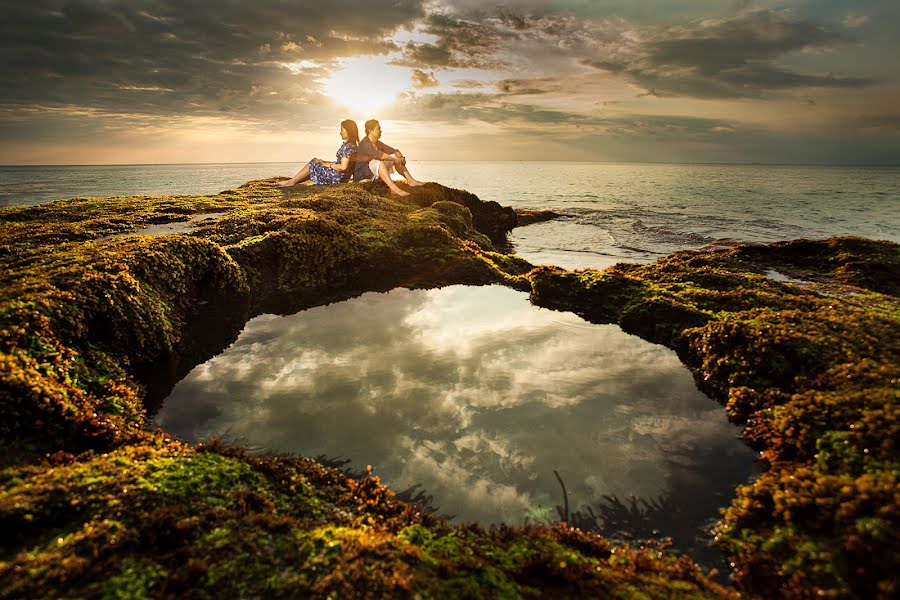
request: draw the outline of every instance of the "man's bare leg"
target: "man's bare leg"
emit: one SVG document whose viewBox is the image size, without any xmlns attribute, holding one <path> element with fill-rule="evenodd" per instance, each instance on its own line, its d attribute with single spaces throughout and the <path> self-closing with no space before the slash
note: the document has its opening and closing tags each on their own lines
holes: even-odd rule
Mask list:
<svg viewBox="0 0 900 600">
<path fill-rule="evenodd" d="M 278 185 L 282 187 L 287 187 L 292 186 L 305 181 L 310 178 L 309 164 L 306 164 L 294 177 L 286 181 L 278 182 Z"/>
<path fill-rule="evenodd" d="M 404 176 L 408 184 L 409 185 L 415 187 L 425 185 L 425 183 L 417 180 L 411 175 L 408 169 L 405 160 L 400 162 L 395 163 L 396 168 L 399 173 Z"/>
<path fill-rule="evenodd" d="M 391 169 L 383 162 L 379 167 L 378 172 L 379 177 L 388 187 L 392 195 L 401 196 L 407 196 L 410 194 L 402 190 L 393 181 L 390 176 Z"/>
</svg>

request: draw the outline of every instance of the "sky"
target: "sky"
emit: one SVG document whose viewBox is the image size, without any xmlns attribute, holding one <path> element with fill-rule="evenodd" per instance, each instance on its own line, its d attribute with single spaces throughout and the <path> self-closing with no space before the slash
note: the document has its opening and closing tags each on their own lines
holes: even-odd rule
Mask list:
<svg viewBox="0 0 900 600">
<path fill-rule="evenodd" d="M 494 5 L 490 0 L 331 0 L 319 2 L 279 0 L 0 0 L 0 89 L 0 164 L 111 164 L 305 161 L 313 156 L 330 157 L 340 144 L 339 121 L 380 119 L 385 141 L 413 160 L 490 160 L 856 164 L 900 164 L 900 4 L 895 0 L 642 0 L 513 0 Z"/>
</svg>

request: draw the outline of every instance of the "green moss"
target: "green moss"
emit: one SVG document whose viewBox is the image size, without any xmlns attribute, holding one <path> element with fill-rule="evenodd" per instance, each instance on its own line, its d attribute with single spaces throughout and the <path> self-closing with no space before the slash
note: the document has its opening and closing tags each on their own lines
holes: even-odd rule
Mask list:
<svg viewBox="0 0 900 600">
<path fill-rule="evenodd" d="M 226 501 L 230 501 L 230 492 L 237 487 L 255 488 L 263 484 L 263 478 L 252 470 L 247 464 L 211 453 L 204 453 L 186 458 L 177 457 L 156 459 L 147 463 L 148 471 L 138 486 L 187 503 L 196 497 L 210 498 L 220 494 Z"/>
<path fill-rule="evenodd" d="M 900 408 L 896 405 L 900 372 L 900 301 L 896 282 L 900 266 L 900 245 L 850 238 L 838 238 L 816 242 L 802 241 L 675 254 L 650 265 L 618 265 L 605 271 L 564 272 L 540 268 L 530 273 L 535 303 L 579 313 L 596 322 L 617 322 L 627 331 L 676 349 L 703 389 L 724 403 L 732 420 L 746 423 L 745 437 L 761 449 L 770 469 L 755 485 L 739 487 L 716 537 L 732 554 L 737 582 L 745 591 L 762 596 L 804 597 L 811 589 L 825 595 L 887 598 L 897 592 L 894 575 L 900 559 L 897 543 L 879 534 L 887 529 L 900 530 L 900 499 L 890 490 L 897 473 Z M 803 285 L 775 282 L 758 274 L 774 268 L 809 281 Z"/>
<path fill-rule="evenodd" d="M 119 571 L 110 575 L 108 580 L 103 584 L 99 595 L 105 600 L 139 600 L 155 598 L 158 594 L 154 593 L 154 588 L 158 588 L 160 582 L 164 580 L 166 575 L 166 570 L 152 561 L 134 559 L 129 557 L 122 561 L 119 567 Z"/>
<path fill-rule="evenodd" d="M 105 448 L 146 436 L 139 426 L 143 414 L 139 379 L 156 365 L 199 352 L 185 333 L 194 319 L 221 310 L 236 327 L 261 310 L 291 311 L 355 295 L 369 289 L 455 283 L 490 283 L 514 280 L 524 266 L 491 253 L 491 241 L 476 229 L 469 209 L 451 199 L 478 200 L 435 185 L 406 202 L 381 197 L 360 186 L 312 187 L 287 194 L 267 182 L 253 182 L 235 190 L 212 196 L 80 199 L 40 206 L 0 210 L 0 246 L 9 250 L 0 254 L 0 349 L 0 433 L 23 444 L 42 443 L 49 449 Z M 114 233 L 136 230 L 148 224 L 183 220 L 212 210 L 225 214 L 198 223 L 187 234 L 150 237 L 107 237 Z M 433 199 L 424 209 L 421 204 L 426 196 Z"/>
<path fill-rule="evenodd" d="M 0 597 L 93 596 L 120 591 L 127 596 L 339 597 L 416 595 L 424 597 L 734 597 L 735 591 L 716 585 L 691 561 L 656 548 L 612 548 L 602 537 L 563 527 L 483 528 L 450 526 L 395 498 L 374 476 L 355 479 L 297 456 L 255 456 L 216 441 L 194 450 L 143 427 L 151 368 L 214 353 L 250 316 L 264 310 L 294 311 L 375 289 L 497 282 L 531 291 L 533 302 L 609 323 L 675 349 L 706 391 L 722 402 L 770 466 L 757 482 L 739 488 L 718 529 L 717 539 L 733 556 L 737 586 L 749 595 L 803 597 L 809 593 L 885 598 L 895 596 L 898 553 L 897 453 L 900 310 L 896 285 L 900 254 L 896 245 L 849 238 L 674 254 L 650 265 L 617 265 L 605 271 L 540 268 L 494 250 L 491 240 L 510 227 L 510 210 L 431 183 L 403 200 L 383 197 L 378 186 L 301 187 L 286 192 L 263 180 L 214 196 L 83 199 L 0 212 L 0 431 L 12 452 L 0 477 L 0 527 L 5 533 L 0 573 Z M 226 214 L 197 224 L 186 234 L 152 237 L 105 237 L 213 211 Z M 219 340 L 200 343 L 191 325 L 206 318 L 223 332 Z M 813 282 L 798 287 L 761 276 L 772 267 Z"/>
</svg>

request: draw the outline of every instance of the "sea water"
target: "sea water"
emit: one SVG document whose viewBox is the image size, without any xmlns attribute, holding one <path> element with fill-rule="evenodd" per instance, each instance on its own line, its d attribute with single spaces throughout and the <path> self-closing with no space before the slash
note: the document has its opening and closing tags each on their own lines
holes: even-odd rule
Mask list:
<svg viewBox="0 0 900 600">
<path fill-rule="evenodd" d="M 900 167 L 860 167 L 512 162 L 422 162 L 410 162 L 410 170 L 420 179 L 467 190 L 484 199 L 519 208 L 556 210 L 564 218 L 515 230 L 511 238 L 516 252 L 534 263 L 551 264 L 567 268 L 604 267 L 619 261 L 648 262 L 676 250 L 698 248 L 718 240 L 766 242 L 799 238 L 819 239 L 842 234 L 900 242 Z M 248 180 L 293 174 L 299 165 L 291 163 L 250 163 L 240 164 L 86 166 L 50 167 L 0 167 L 0 205 L 31 204 L 79 196 L 163 194 L 212 194 L 237 187 Z"/>
</svg>

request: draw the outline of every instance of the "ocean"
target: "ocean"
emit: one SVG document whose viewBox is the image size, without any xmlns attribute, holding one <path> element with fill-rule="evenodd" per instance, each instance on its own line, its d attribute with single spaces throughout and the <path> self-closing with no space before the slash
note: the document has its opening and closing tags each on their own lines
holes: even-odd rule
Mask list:
<svg viewBox="0 0 900 600">
<path fill-rule="evenodd" d="M 483 199 L 518 208 L 551 209 L 564 214 L 564 218 L 514 230 L 511 240 L 517 253 L 532 262 L 570 268 L 602 268 L 618 262 L 649 262 L 673 251 L 696 248 L 721 240 L 764 242 L 801 238 L 819 239 L 841 234 L 900 242 L 900 167 L 837 167 L 825 166 L 515 162 L 419 162 L 410 162 L 410 171 L 419 179 L 467 190 Z M 37 204 L 63 198 L 86 196 L 177 194 L 213 194 L 253 179 L 292 174 L 301 166 L 296 163 L 245 163 L 227 164 L 0 167 L 0 206 Z"/>
</svg>

